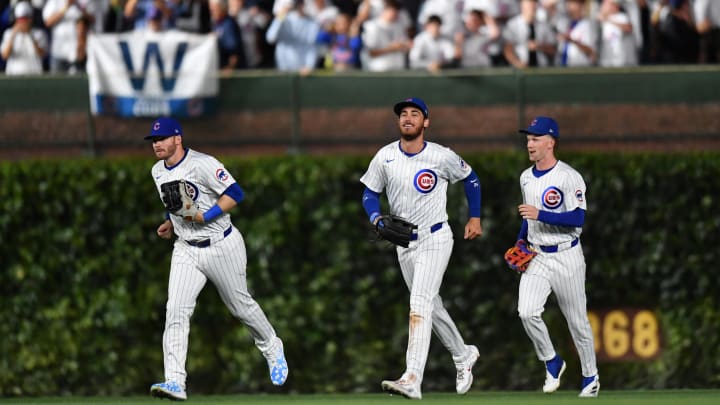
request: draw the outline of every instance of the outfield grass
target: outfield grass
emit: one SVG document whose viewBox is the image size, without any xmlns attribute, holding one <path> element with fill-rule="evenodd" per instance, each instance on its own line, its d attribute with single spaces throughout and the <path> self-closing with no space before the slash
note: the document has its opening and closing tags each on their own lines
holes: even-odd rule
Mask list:
<svg viewBox="0 0 720 405">
<path fill-rule="evenodd" d="M 574 391 L 560 391 L 548 396 L 539 392 L 472 392 L 464 396 L 445 393 L 425 393 L 421 404 L 439 404 L 448 405 L 465 404 L 488 405 L 551 405 L 589 402 L 593 405 L 605 404 L 610 405 L 684 405 L 716 405 L 720 403 L 720 390 L 651 390 L 647 391 L 601 391 L 599 398 L 589 399 L 580 399 Z M 250 405 L 288 404 L 294 405 L 336 404 L 341 405 L 384 404 L 393 405 L 409 403 L 405 398 L 383 394 L 291 395 L 274 395 L 239 395 L 217 396 L 191 395 L 186 403 L 194 405 L 227 404 Z M 170 405 L 170 401 L 141 396 L 143 397 L 63 397 L 41 398 L 16 398 L 0 400 L 4 404 L 22 405 L 41 404 L 118 405 L 122 404 L 139 405 Z"/>
</svg>

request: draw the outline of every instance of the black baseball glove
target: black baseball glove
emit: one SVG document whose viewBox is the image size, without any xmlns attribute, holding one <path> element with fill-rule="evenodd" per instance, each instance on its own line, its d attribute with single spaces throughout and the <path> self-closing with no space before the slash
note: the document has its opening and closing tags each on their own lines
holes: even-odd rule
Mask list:
<svg viewBox="0 0 720 405">
<path fill-rule="evenodd" d="M 379 240 L 386 240 L 396 245 L 407 248 L 411 239 L 412 234 L 417 230 L 417 225 L 413 224 L 402 218 L 394 215 L 389 215 L 385 216 L 381 216 L 375 227 L 375 231 Z"/>
<path fill-rule="evenodd" d="M 165 183 L 160 186 L 162 195 L 162 200 L 168 211 L 176 215 L 181 216 L 185 219 L 191 221 L 199 210 L 198 205 L 192 198 L 188 192 L 186 182 L 183 180 L 177 180 Z"/>
</svg>

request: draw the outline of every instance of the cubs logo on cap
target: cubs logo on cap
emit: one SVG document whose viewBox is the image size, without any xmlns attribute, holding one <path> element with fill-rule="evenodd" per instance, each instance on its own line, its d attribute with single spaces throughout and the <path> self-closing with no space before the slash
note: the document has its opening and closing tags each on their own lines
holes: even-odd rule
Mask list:
<svg viewBox="0 0 720 405">
<path fill-rule="evenodd" d="M 549 135 L 556 139 L 559 138 L 559 128 L 557 122 L 553 118 L 542 116 L 538 116 L 531 121 L 529 126 L 525 129 L 518 130 L 521 133 L 539 136 Z"/>
<path fill-rule="evenodd" d="M 149 135 L 145 136 L 146 140 L 158 137 L 182 136 L 182 129 L 180 123 L 176 120 L 172 118 L 168 117 L 161 117 L 154 121 L 151 127 L 151 131 Z"/>
<path fill-rule="evenodd" d="M 414 107 L 422 111 L 425 118 L 428 118 L 429 114 L 429 111 L 427 106 L 423 100 L 415 97 L 411 97 L 406 99 L 395 104 L 394 109 L 393 109 L 396 115 L 399 116 L 404 108 L 410 106 Z"/>
</svg>

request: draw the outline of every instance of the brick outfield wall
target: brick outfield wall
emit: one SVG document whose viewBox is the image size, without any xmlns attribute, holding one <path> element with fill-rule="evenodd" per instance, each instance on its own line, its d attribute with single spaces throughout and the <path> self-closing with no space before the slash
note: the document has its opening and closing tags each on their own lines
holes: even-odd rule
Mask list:
<svg viewBox="0 0 720 405">
<path fill-rule="evenodd" d="M 535 115 L 551 115 L 560 123 L 562 148 L 566 150 L 659 151 L 720 150 L 720 103 L 707 104 L 637 105 L 618 104 L 606 105 L 556 105 L 528 106 L 522 118 L 527 122 Z M 151 118 L 123 119 L 112 117 L 95 117 L 90 121 L 86 113 L 34 112 L 0 112 L 0 157 L 10 159 L 41 157 L 68 157 L 88 155 L 88 133 L 95 131 L 94 146 L 98 156 L 147 155 L 150 147 L 142 140 L 152 122 Z M 220 112 L 216 116 L 183 121 L 187 145 L 214 153 L 227 154 L 241 153 L 264 154 L 285 153 L 297 144 L 292 133 L 292 112 L 278 111 L 254 111 Z M 372 153 L 381 145 L 397 138 L 396 118 L 389 107 L 358 109 L 308 109 L 300 112 L 299 141 L 300 150 L 309 153 Z M 523 138 L 516 132 L 522 124 L 515 105 L 479 107 L 440 106 L 431 108 L 431 124 L 426 138 L 463 150 L 476 151 L 524 147 Z"/>
</svg>

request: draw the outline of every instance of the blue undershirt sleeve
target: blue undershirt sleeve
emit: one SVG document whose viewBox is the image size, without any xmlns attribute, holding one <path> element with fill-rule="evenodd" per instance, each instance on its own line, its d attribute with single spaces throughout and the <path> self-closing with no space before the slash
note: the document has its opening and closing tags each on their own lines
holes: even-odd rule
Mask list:
<svg viewBox="0 0 720 405">
<path fill-rule="evenodd" d="M 236 183 L 234 183 L 228 187 L 223 193 L 223 195 L 226 195 L 230 197 L 238 203 L 240 203 L 244 198 L 244 193 L 240 186 Z"/>
<path fill-rule="evenodd" d="M 528 223 L 526 219 L 523 219 L 521 226 L 521 228 L 518 235 L 517 240 L 527 240 L 528 234 Z"/>
<path fill-rule="evenodd" d="M 362 202 L 364 208 L 369 218 L 371 223 L 380 215 L 380 194 L 366 187 L 363 193 Z"/>
<path fill-rule="evenodd" d="M 538 214 L 538 221 L 540 221 L 552 225 L 570 227 L 580 227 L 584 224 L 585 210 L 577 207 L 575 210 L 561 213 L 557 213 L 540 210 Z"/>
<path fill-rule="evenodd" d="M 468 203 L 469 217 L 480 217 L 481 209 L 481 187 L 480 182 L 474 170 L 463 180 L 465 192 Z"/>
</svg>

